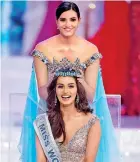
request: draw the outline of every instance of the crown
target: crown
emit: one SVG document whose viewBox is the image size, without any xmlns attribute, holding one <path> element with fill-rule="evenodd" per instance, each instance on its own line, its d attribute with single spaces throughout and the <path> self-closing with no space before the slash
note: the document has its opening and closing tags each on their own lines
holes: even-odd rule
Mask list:
<svg viewBox="0 0 140 162">
<path fill-rule="evenodd" d="M 53 61 L 51 69 L 50 69 L 52 73 L 54 73 L 55 76 L 75 76 L 75 77 L 81 74 L 80 70 L 81 70 L 83 69 L 80 62 L 80 59 L 77 58 L 74 62 L 70 62 L 65 56 L 61 61 L 57 61 L 57 60 L 53 58 Z"/>
</svg>

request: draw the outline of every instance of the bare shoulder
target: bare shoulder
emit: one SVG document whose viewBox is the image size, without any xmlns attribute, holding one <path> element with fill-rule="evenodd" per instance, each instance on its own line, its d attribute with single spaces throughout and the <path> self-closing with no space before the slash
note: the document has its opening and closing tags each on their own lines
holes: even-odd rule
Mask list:
<svg viewBox="0 0 140 162">
<path fill-rule="evenodd" d="M 99 52 L 97 46 L 83 38 L 81 38 L 81 41 L 84 48 L 85 46 L 85 50 L 90 54 L 88 55 Z"/>
<path fill-rule="evenodd" d="M 97 53 L 98 51 L 98 50 L 97 46 L 90 42 L 86 40 L 85 41 L 86 47 L 89 52 L 89 53 L 94 54 L 92 53 Z"/>
<path fill-rule="evenodd" d="M 38 43 L 35 47 L 35 50 L 37 50 L 44 53 L 46 56 L 48 52 L 50 47 L 53 46 L 53 45 L 55 41 L 57 36 L 52 36 L 54 37 L 50 37 L 50 38 Z"/>
<path fill-rule="evenodd" d="M 86 115 L 90 121 L 90 119 L 97 119 L 99 118 L 94 114 L 92 113 L 87 113 L 87 115 Z"/>
<path fill-rule="evenodd" d="M 100 122 L 98 117 L 94 114 L 90 113 L 89 113 L 86 115 L 89 122 L 90 122 L 91 128 L 94 124 L 96 128 L 96 126 L 99 127 L 100 126 Z"/>
<path fill-rule="evenodd" d="M 84 114 L 83 112 L 83 117 L 86 121 L 90 121 L 92 118 L 96 118 L 96 116 L 89 112 L 90 113 Z"/>
</svg>

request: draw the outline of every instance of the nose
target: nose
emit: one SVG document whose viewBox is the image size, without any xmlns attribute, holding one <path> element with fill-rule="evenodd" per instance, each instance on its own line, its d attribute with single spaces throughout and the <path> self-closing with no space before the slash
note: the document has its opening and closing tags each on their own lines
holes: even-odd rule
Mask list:
<svg viewBox="0 0 140 162">
<path fill-rule="evenodd" d="M 66 86 L 64 89 L 64 94 L 67 94 L 68 90 L 68 88 Z"/>
<path fill-rule="evenodd" d="M 66 27 L 70 27 L 71 26 L 71 22 L 70 21 L 66 21 Z"/>
</svg>

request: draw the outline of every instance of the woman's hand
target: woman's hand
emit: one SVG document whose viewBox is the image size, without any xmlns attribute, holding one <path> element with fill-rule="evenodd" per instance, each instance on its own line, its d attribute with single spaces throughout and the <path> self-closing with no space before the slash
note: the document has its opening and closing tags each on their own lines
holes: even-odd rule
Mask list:
<svg viewBox="0 0 140 162">
<path fill-rule="evenodd" d="M 81 75 L 79 75 L 78 74 L 77 79 L 84 87 L 85 82 L 85 78 L 84 73 L 81 69 L 80 71 Z"/>
<path fill-rule="evenodd" d="M 77 76 L 77 80 L 81 83 L 85 90 L 88 101 L 92 103 L 93 101 L 93 100 L 95 89 L 94 89 L 87 83 L 85 79 L 84 73 L 81 69 L 80 71 L 81 73 L 82 74 Z"/>
</svg>

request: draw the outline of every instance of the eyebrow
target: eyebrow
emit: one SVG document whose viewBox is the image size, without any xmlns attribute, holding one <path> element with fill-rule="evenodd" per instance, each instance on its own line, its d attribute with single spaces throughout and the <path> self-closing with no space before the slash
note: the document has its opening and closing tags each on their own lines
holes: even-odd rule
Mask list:
<svg viewBox="0 0 140 162">
<path fill-rule="evenodd" d="M 57 85 L 65 85 L 61 83 L 57 83 Z M 76 84 L 74 83 L 70 83 L 67 85 Z"/>
<path fill-rule="evenodd" d="M 60 19 L 67 19 L 65 17 L 61 17 Z M 76 17 L 72 17 L 69 19 L 76 19 Z"/>
</svg>

